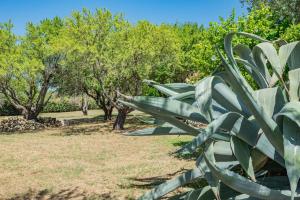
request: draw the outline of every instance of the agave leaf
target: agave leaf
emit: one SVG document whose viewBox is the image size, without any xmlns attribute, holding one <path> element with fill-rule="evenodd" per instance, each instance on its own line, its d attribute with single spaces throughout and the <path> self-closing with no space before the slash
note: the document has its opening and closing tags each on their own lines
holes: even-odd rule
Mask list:
<svg viewBox="0 0 300 200">
<path fill-rule="evenodd" d="M 282 156 L 278 153 L 274 147 L 270 142 L 265 135 L 266 134 L 261 134 L 259 138 L 255 147 L 258 150 L 270 158 L 275 161 L 283 167 L 285 167 L 284 160 Z"/>
<path fill-rule="evenodd" d="M 161 120 L 162 121 L 167 122 L 178 128 L 179 128 L 189 133 L 194 134 L 198 134 L 199 132 L 198 130 L 188 125 L 182 121 L 179 120 L 172 116 L 164 115 L 163 115 L 160 113 L 156 113 L 155 110 L 147 109 L 143 109 L 145 108 L 136 105 L 132 103 L 121 100 L 117 100 L 121 103 L 127 106 L 143 112 L 151 115 L 157 119 Z"/>
<path fill-rule="evenodd" d="M 257 149 L 253 149 L 250 154 L 251 154 L 252 161 L 253 167 L 255 172 L 259 170 L 265 165 L 268 160 L 268 157 L 264 154 L 258 150 Z"/>
<path fill-rule="evenodd" d="M 300 60 L 299 56 L 300 52 L 300 42 L 298 41 L 290 43 L 289 43 L 280 47 L 279 52 L 280 62 L 282 69 L 288 62 L 289 69 L 292 70 L 299 68 L 300 68 Z"/>
<path fill-rule="evenodd" d="M 212 77 L 207 77 L 203 79 L 196 84 L 195 95 L 196 102 L 198 107 L 200 111 L 206 118 L 210 123 L 213 120 L 211 104 L 212 103 L 211 86 L 211 81 Z"/>
<path fill-rule="evenodd" d="M 300 176 L 300 119 L 300 102 L 291 102 L 286 104 L 280 113 L 276 116 L 279 123 L 282 124 L 283 133 L 284 147 L 284 156 L 287 172 L 290 182 L 292 194 L 292 200 L 294 197 L 295 193 L 298 183 Z"/>
<path fill-rule="evenodd" d="M 224 108 L 232 112 L 236 112 L 241 114 L 247 117 L 251 115 L 250 114 L 247 108 L 240 99 L 221 79 L 217 78 L 214 79 L 216 79 L 212 84 L 213 89 L 212 91 L 212 95 L 213 99 L 215 99 L 217 103 L 221 105 Z"/>
<path fill-rule="evenodd" d="M 153 135 L 151 136 L 158 135 L 196 135 L 194 134 L 188 133 L 185 131 L 176 127 L 170 127 L 160 126 L 158 127 L 152 128 L 148 128 L 131 132 L 126 134 L 126 135 L 131 136 L 146 136 Z"/>
<path fill-rule="evenodd" d="M 250 150 L 248 144 L 238 138 L 234 136 L 231 137 L 231 142 L 230 142 L 232 150 L 237 159 L 240 163 L 242 167 L 248 175 L 253 181 L 256 181 L 254 170 L 252 163 L 252 159 L 250 154 Z"/>
<path fill-rule="evenodd" d="M 262 177 L 257 179 L 257 182 L 260 184 L 264 185 L 273 189 L 284 189 L 282 188 L 288 189 L 289 187 L 289 181 L 287 177 L 288 176 L 265 176 L 267 177 Z"/>
<path fill-rule="evenodd" d="M 203 188 L 190 191 L 187 195 L 186 194 L 185 200 L 210 200 L 215 199 L 212 191 L 209 186 L 208 186 L 203 187 Z M 225 185 L 221 183 L 220 187 L 220 191 L 221 199 L 227 199 L 236 200 L 241 198 L 234 198 L 238 195 L 240 197 L 242 197 L 241 194 L 233 190 Z M 249 197 L 249 195 L 243 195 L 243 197 Z"/>
<path fill-rule="evenodd" d="M 289 71 L 288 75 L 289 77 L 290 84 L 289 89 L 290 101 L 299 101 L 300 99 L 300 69 L 296 69 Z"/>
<path fill-rule="evenodd" d="M 233 49 L 234 53 L 236 53 L 241 59 L 245 60 L 251 64 L 252 66 L 256 66 L 256 63 L 255 63 L 251 49 L 246 45 L 242 44 L 240 44 L 236 45 Z"/>
<path fill-rule="evenodd" d="M 268 82 L 264 76 L 261 73 L 254 60 L 253 55 L 250 48 L 248 46 L 241 44 L 239 44 L 234 47 L 234 51 L 241 59 L 236 58 L 236 61 L 239 63 L 243 64 L 246 70 L 253 78 L 260 87 L 260 88 L 264 88 L 268 87 Z"/>
<path fill-rule="evenodd" d="M 137 106 L 146 110 L 155 111 L 155 113 L 168 116 L 172 116 L 181 118 L 195 121 L 203 123 L 207 123 L 207 121 L 205 117 L 199 113 L 197 107 L 195 107 L 189 104 L 176 100 L 170 99 L 171 98 L 156 97 L 136 96 L 129 99 L 129 101 Z"/>
<path fill-rule="evenodd" d="M 188 193 L 189 192 L 185 192 L 183 193 L 177 194 L 168 198 L 170 200 L 184 200 L 186 197 Z"/>
<path fill-rule="evenodd" d="M 144 81 L 146 84 L 155 88 L 163 94 L 168 95 L 166 96 L 171 96 L 179 94 L 179 93 L 173 90 L 172 89 L 165 86 L 164 85 L 151 80 L 144 80 Z"/>
<path fill-rule="evenodd" d="M 190 104 L 188 105 L 193 105 L 195 102 L 195 91 L 187 91 L 189 92 L 180 93 L 176 95 L 171 96 L 168 98 L 177 100 Z"/>
<path fill-rule="evenodd" d="M 152 117 L 145 117 L 135 116 L 136 119 L 144 123 L 149 124 L 156 124 L 156 119 Z"/>
<path fill-rule="evenodd" d="M 279 190 L 274 190 L 249 180 L 242 176 L 229 170 L 225 169 L 220 169 L 216 166 L 214 165 L 213 161 L 210 160 L 209 157 L 204 154 L 205 162 L 206 160 L 207 165 L 213 174 L 217 177 L 225 184 L 231 188 L 241 193 L 247 194 L 251 196 L 251 197 L 255 197 L 261 199 L 283 200 L 289 200 L 290 196 L 283 194 L 283 192 Z"/>
<path fill-rule="evenodd" d="M 284 69 L 284 66 L 281 66 L 279 57 L 275 48 L 272 43 L 268 42 L 264 42 L 257 45 L 253 48 L 253 52 L 257 52 L 261 54 L 262 52 L 267 59 L 271 65 L 273 70 L 274 74 L 271 78 L 270 83 L 271 81 L 270 85 L 274 85 L 278 79 L 281 79 Z"/>
<path fill-rule="evenodd" d="M 229 60 L 232 65 L 237 66 L 237 64 L 234 57 L 233 53 L 232 42 L 233 38 L 235 35 L 239 35 L 254 39 L 263 42 L 268 42 L 268 41 L 256 35 L 248 33 L 242 32 L 233 32 L 228 34 L 227 34 L 224 39 L 224 48 Z M 238 68 L 234 68 L 234 69 L 237 73 L 239 71 Z M 262 73 L 265 77 L 266 77 L 266 73 Z M 266 69 L 262 69 L 265 70 L 267 73 Z M 254 53 L 253 56 L 255 56 Z M 259 65 L 258 67 L 260 67 Z"/>
<path fill-rule="evenodd" d="M 251 65 L 248 61 L 242 59 L 236 58 L 237 63 L 239 63 L 243 65 L 248 73 L 252 76 L 254 80 L 260 88 L 265 88 L 269 87 L 269 84 L 265 77 L 264 77 L 256 67 Z"/>
<path fill-rule="evenodd" d="M 222 115 L 213 121 L 209 124 L 207 126 L 204 130 L 203 133 L 200 134 L 196 137 L 189 143 L 185 145 L 180 149 L 176 152 L 181 154 L 192 153 L 201 145 L 211 137 L 214 133 L 218 131 L 219 128 L 230 129 L 231 129 L 235 122 L 241 115 L 237 113 L 227 113 Z"/>
<path fill-rule="evenodd" d="M 264 108 L 264 112 L 270 117 L 273 117 L 273 115 L 279 112 L 285 104 L 286 102 L 284 95 L 282 91 L 279 87 L 275 87 L 273 88 L 268 88 L 257 90 L 254 93 L 254 97 L 259 104 Z"/>
<path fill-rule="evenodd" d="M 197 136 L 189 143 L 185 145 L 180 149 L 176 153 L 187 154 L 192 153 L 201 145 L 208 139 L 210 138 L 217 132 L 221 129 L 228 131 L 230 131 L 230 133 L 243 140 L 248 144 L 252 146 L 255 146 L 258 138 L 258 132 L 259 130 L 257 126 L 246 119 L 241 115 L 239 113 L 229 112 L 227 113 L 222 115 L 213 121 L 209 124 L 207 126 L 203 131 L 202 133 Z"/>
<path fill-rule="evenodd" d="M 217 200 L 220 200 L 220 192 L 219 194 L 220 184 L 219 179 L 218 179 L 212 174 L 210 170 L 207 166 L 205 161 L 203 157 L 201 156 L 197 161 L 196 166 L 201 170 L 204 175 L 205 178 L 209 185 Z M 214 154 L 214 142 L 211 140 L 207 142 L 207 146 L 205 150 L 206 153 L 207 151 L 207 156 L 211 159 L 213 163 L 215 163 Z"/>
<path fill-rule="evenodd" d="M 226 71 L 218 71 L 220 72 L 216 72 L 212 73 L 212 76 L 218 76 L 219 77 L 227 83 L 226 81 L 228 77 L 228 75 Z"/>
<path fill-rule="evenodd" d="M 193 91 L 195 90 L 195 86 L 190 84 L 184 83 L 167 83 L 169 84 L 164 84 L 164 86 L 173 90 L 179 93 L 185 93 L 183 92 Z"/>
<path fill-rule="evenodd" d="M 268 70 L 267 65 L 267 60 L 266 58 L 261 51 L 255 50 L 257 51 L 251 51 L 253 52 L 253 56 L 255 60 L 256 66 L 257 66 L 259 71 L 267 82 L 269 86 L 273 86 L 271 85 L 270 84 L 271 80 L 271 76 Z M 273 82 L 272 84 L 274 84 Z"/>
<path fill-rule="evenodd" d="M 144 81 L 146 84 L 155 88 L 162 93 L 168 96 L 171 96 L 190 91 L 194 91 L 195 87 L 192 85 L 185 83 L 179 83 L 161 84 L 160 83 L 150 80 L 144 80 Z"/>
<path fill-rule="evenodd" d="M 279 113 L 274 116 L 278 124 L 280 124 L 281 127 L 283 127 L 283 117 L 286 117 L 290 119 L 294 122 L 299 126 L 300 126 L 300 102 L 290 102 L 286 104 Z"/>
<path fill-rule="evenodd" d="M 178 188 L 179 187 L 191 182 L 193 180 L 202 176 L 203 176 L 203 173 L 197 168 L 188 171 L 183 174 L 165 182 L 154 188 L 146 193 L 140 197 L 139 198 L 139 199 L 144 200 L 148 200 L 157 199 L 174 190 Z"/>
<path fill-rule="evenodd" d="M 236 159 L 231 148 L 230 143 L 231 142 L 220 141 L 216 141 L 214 145 L 214 147 L 213 152 L 214 150 L 214 156 L 217 163 L 221 162 L 236 161 Z"/>
<path fill-rule="evenodd" d="M 211 186 L 206 186 L 200 189 L 194 190 L 193 190 L 187 194 L 184 200 L 203 200 L 214 199 L 215 196 L 214 195 L 210 187 Z"/>
<path fill-rule="evenodd" d="M 200 111 L 205 117 L 211 121 L 219 116 L 221 114 L 216 114 L 218 110 L 217 106 L 220 105 L 220 108 L 224 108 L 233 112 L 237 112 L 249 117 L 249 113 L 246 107 L 236 95 L 225 83 L 222 79 L 216 76 L 211 77 L 207 77 L 200 81 L 196 86 L 195 98 Z M 218 103 L 214 104 L 213 100 L 214 100 Z M 225 113 L 220 113 L 223 114 Z"/>
<path fill-rule="evenodd" d="M 170 97 L 172 99 L 179 100 L 192 99 L 190 98 L 194 99 L 195 95 L 195 91 L 189 91 L 187 92 L 181 93 L 174 95 Z"/>
<path fill-rule="evenodd" d="M 265 112 L 263 107 L 258 104 L 253 96 L 253 91 L 245 80 L 242 76 L 237 67 L 238 67 L 234 59 L 232 52 L 232 38 L 234 34 L 228 34 L 224 40 L 226 53 L 228 57 L 232 64 L 230 64 L 225 60 L 222 54 L 218 51 L 219 54 L 226 69 L 231 77 L 233 82 L 232 86 L 234 90 L 237 94 L 243 101 L 250 111 L 254 116 L 257 120 L 257 122 L 260 126 L 264 132 L 271 143 L 276 149 L 280 155 L 283 155 L 283 137 L 279 137 L 283 134 L 280 131 L 278 126 L 274 120 Z"/>
<path fill-rule="evenodd" d="M 146 128 L 141 130 L 133 131 L 125 134 L 123 135 L 132 136 L 148 136 L 167 135 L 190 135 L 195 136 L 195 134 L 189 133 L 176 127 L 170 126 L 161 126 L 157 127 L 151 128 Z M 218 132 L 216 132 L 212 137 L 212 138 L 223 141 L 229 141 L 230 139 L 229 135 L 220 131 Z M 204 130 L 202 129 L 198 129 L 199 133 L 200 133 Z"/>
</svg>

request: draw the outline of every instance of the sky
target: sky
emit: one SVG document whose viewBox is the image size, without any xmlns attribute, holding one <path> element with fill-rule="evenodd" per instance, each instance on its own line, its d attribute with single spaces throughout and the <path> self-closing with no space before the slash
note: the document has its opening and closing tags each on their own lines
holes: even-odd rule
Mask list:
<svg viewBox="0 0 300 200">
<path fill-rule="evenodd" d="M 195 22 L 207 26 L 212 21 L 218 21 L 219 17 L 228 17 L 234 8 L 238 16 L 247 13 L 246 8 L 243 8 L 238 0 L 1 0 L 0 5 L 0 22 L 7 22 L 8 20 L 12 20 L 14 27 L 14 32 L 18 35 L 23 35 L 25 32 L 26 23 L 31 22 L 36 23 L 45 18 L 52 18 L 56 16 L 65 17 L 70 15 L 72 11 L 79 10 L 86 8 L 93 10 L 97 8 L 105 8 L 109 10 L 113 13 L 122 13 L 126 19 L 133 23 L 135 23 L 140 20 L 147 20 L 155 24 L 166 23 L 174 23 Z"/>
</svg>

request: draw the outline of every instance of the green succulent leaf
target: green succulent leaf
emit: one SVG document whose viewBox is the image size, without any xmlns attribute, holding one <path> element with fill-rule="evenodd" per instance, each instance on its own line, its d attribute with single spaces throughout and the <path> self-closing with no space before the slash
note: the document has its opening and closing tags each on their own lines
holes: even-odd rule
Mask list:
<svg viewBox="0 0 300 200">
<path fill-rule="evenodd" d="M 166 96 L 171 96 L 179 94 L 179 93 L 174 90 L 172 90 L 172 89 L 165 86 L 164 85 L 154 81 L 150 80 L 144 80 L 144 81 L 146 84 L 155 88 L 163 94 L 168 95 Z"/>
<path fill-rule="evenodd" d="M 160 83 L 150 80 L 144 80 L 144 81 L 146 84 L 155 88 L 162 93 L 168 96 L 169 96 L 178 95 L 176 94 L 192 91 L 196 90 L 194 89 L 196 88 L 192 85 L 184 83 L 179 83 L 161 84 Z"/>
<path fill-rule="evenodd" d="M 280 47 L 279 51 L 280 63 L 282 68 L 285 67 L 286 63 L 288 63 L 289 69 L 292 70 L 300 68 L 300 57 L 299 59 L 300 51 L 300 42 L 298 41 L 290 43 L 284 45 Z"/>
<path fill-rule="evenodd" d="M 234 136 L 232 136 L 230 144 L 231 144 L 231 147 L 234 154 L 241 165 L 242 167 L 248 175 L 253 181 L 256 181 L 254 170 L 252 163 L 252 159 L 251 157 L 249 145 L 243 141 L 238 138 Z"/>
<path fill-rule="evenodd" d="M 167 116 L 172 116 L 195 121 L 203 123 L 207 123 L 207 121 L 205 117 L 199 113 L 197 107 L 191 105 L 180 101 L 168 98 L 158 97 L 157 97 L 136 96 L 129 99 L 130 103 L 134 104 L 138 107 L 142 108 L 145 110 L 149 110 L 150 112 L 154 112 L 155 110 L 155 113 Z"/>
<path fill-rule="evenodd" d="M 215 197 L 210 187 L 211 186 L 206 186 L 200 189 L 194 190 L 193 190 L 187 194 L 184 200 L 201 200 L 214 199 Z"/>
<path fill-rule="evenodd" d="M 164 122 L 168 122 L 168 123 L 189 133 L 194 134 L 199 134 L 199 131 L 195 128 L 192 127 L 188 125 L 182 121 L 172 116 L 166 115 L 164 115 L 159 112 L 154 112 L 157 110 L 150 109 L 146 109 L 140 106 L 138 106 L 130 102 L 128 102 L 121 100 L 117 100 L 122 104 L 135 109 L 151 115 L 157 119 Z"/>
<path fill-rule="evenodd" d="M 204 157 L 207 164 L 207 165 L 213 174 L 217 177 L 225 184 L 229 187 L 241 193 L 247 194 L 251 196 L 251 197 L 255 197 L 261 199 L 283 200 L 289 200 L 291 197 L 283 193 L 282 191 L 278 190 L 274 190 L 267 187 L 249 180 L 242 176 L 229 170 L 225 169 L 219 169 L 206 155 Z"/>
<path fill-rule="evenodd" d="M 195 152 L 197 148 L 210 138 L 217 132 L 221 129 L 225 130 L 229 132 L 237 137 L 243 140 L 248 144 L 252 146 L 255 146 L 258 138 L 258 132 L 259 130 L 257 126 L 246 119 L 241 115 L 238 113 L 230 112 L 220 116 L 209 124 L 207 126 L 203 131 L 203 132 L 194 138 L 191 142 L 187 144 L 177 151 L 177 153 L 184 154 L 189 154 Z"/>
<path fill-rule="evenodd" d="M 264 43 L 260 43 L 253 48 L 253 54 L 259 54 L 261 58 L 262 57 L 265 56 L 265 57 L 272 67 L 274 73 L 270 81 L 270 85 L 275 85 L 276 82 L 280 79 L 281 79 L 284 69 L 284 66 L 281 66 L 279 57 L 275 48 L 272 43 L 268 42 L 262 42 Z M 265 64 L 264 68 L 264 72 L 265 74 L 269 73 L 265 70 L 268 70 Z"/>
<path fill-rule="evenodd" d="M 190 99 L 194 99 L 195 95 L 195 91 L 190 91 L 182 93 L 181 93 L 174 95 L 170 97 L 171 99 L 180 100 Z"/>
<path fill-rule="evenodd" d="M 200 158 L 198 158 L 196 165 L 202 172 L 211 189 L 217 200 L 220 200 L 220 194 L 219 190 L 220 188 L 220 184 L 219 179 L 216 178 L 211 172 L 209 168 L 208 168 L 204 159 L 201 155 Z M 206 142 L 207 146 L 205 150 L 206 153 L 207 151 L 207 156 L 211 159 L 213 163 L 215 163 L 214 154 L 214 142 L 211 140 L 210 140 Z"/>
<path fill-rule="evenodd" d="M 291 102 L 286 105 L 276 117 L 278 122 L 282 124 L 283 133 L 284 147 L 284 156 L 287 172 L 290 182 L 292 194 L 292 200 L 295 194 L 300 176 L 300 119 L 300 102 Z"/>
<path fill-rule="evenodd" d="M 191 182 L 193 180 L 202 176 L 203 176 L 203 173 L 197 168 L 188 171 L 179 176 L 176 177 L 163 183 L 149 191 L 140 197 L 138 198 L 141 200 L 149 200 L 158 199 L 168 193 L 186 184 Z"/>
<path fill-rule="evenodd" d="M 260 87 L 261 88 L 265 88 L 269 86 L 269 84 L 265 76 L 263 76 L 261 72 L 255 62 L 251 49 L 247 46 L 242 44 L 239 44 L 234 47 L 234 52 L 240 57 L 235 60 L 239 63 L 243 64 L 247 72 L 252 76 L 255 81 Z"/>
<path fill-rule="evenodd" d="M 300 69 L 296 69 L 289 71 L 289 73 L 288 74 L 290 83 L 289 88 L 290 101 L 300 101 Z"/>
<path fill-rule="evenodd" d="M 176 127 L 172 127 L 160 126 L 158 127 L 152 128 L 148 128 L 131 132 L 126 134 L 126 135 L 131 136 L 146 136 L 153 135 L 151 136 L 162 135 L 196 135 L 194 134 L 188 133 L 185 131 Z"/>
<path fill-rule="evenodd" d="M 232 82 L 232 86 L 234 90 L 237 94 L 243 101 L 248 107 L 249 111 L 253 114 L 257 121 L 257 122 L 264 132 L 271 143 L 279 153 L 281 155 L 283 155 L 283 141 L 282 134 L 278 126 L 274 120 L 265 112 L 263 106 L 259 105 L 253 96 L 253 91 L 249 85 L 242 76 L 238 69 L 238 67 L 234 59 L 232 51 L 232 38 L 234 34 L 229 34 L 225 37 L 224 42 L 226 53 L 231 63 L 229 64 L 225 59 L 219 51 L 219 54 L 226 69 L 234 82 Z"/>
<path fill-rule="evenodd" d="M 257 103 L 261 105 L 264 109 L 264 111 L 268 116 L 272 118 L 276 113 L 278 113 L 287 102 L 286 103 L 285 97 L 282 90 L 278 87 L 273 87 L 275 88 L 268 88 L 257 90 L 254 93 L 254 98 L 256 99 Z"/>
<path fill-rule="evenodd" d="M 226 162 L 235 161 L 237 160 L 234 155 L 234 154 L 230 145 L 230 142 L 224 141 L 216 141 L 214 144 L 213 150 L 215 159 L 218 163 L 222 162 Z"/>
<path fill-rule="evenodd" d="M 211 121 L 219 116 L 220 114 L 216 115 L 215 111 L 221 108 L 224 108 L 229 111 L 234 112 L 240 113 L 246 116 L 250 115 L 246 107 L 237 96 L 225 83 L 222 79 L 216 76 L 207 77 L 200 81 L 196 86 L 195 98 L 200 111 L 204 116 Z M 214 104 L 214 99 L 218 103 Z M 220 106 L 219 108 L 215 107 L 219 104 Z M 224 114 L 224 110 L 223 112 L 222 114 Z"/>
</svg>

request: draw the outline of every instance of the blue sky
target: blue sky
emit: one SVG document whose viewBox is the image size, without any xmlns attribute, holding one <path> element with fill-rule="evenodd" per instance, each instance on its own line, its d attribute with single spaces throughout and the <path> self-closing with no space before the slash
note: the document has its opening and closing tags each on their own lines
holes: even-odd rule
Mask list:
<svg viewBox="0 0 300 200">
<path fill-rule="evenodd" d="M 236 10 L 237 16 L 246 13 L 246 9 L 241 7 L 239 0 L 1 0 L 0 5 L 0 22 L 5 22 L 11 19 L 15 26 L 14 30 L 16 34 L 20 35 L 24 34 L 26 22 L 30 21 L 35 23 L 45 18 L 51 18 L 55 16 L 65 17 L 75 10 L 80 10 L 85 7 L 92 10 L 96 8 L 106 8 L 115 13 L 123 13 L 126 19 L 134 23 L 140 20 L 147 20 L 157 24 L 164 22 L 168 23 L 183 22 L 195 22 L 206 25 L 211 21 L 218 21 L 218 16 L 226 17 L 230 14 L 233 8 Z"/>
</svg>

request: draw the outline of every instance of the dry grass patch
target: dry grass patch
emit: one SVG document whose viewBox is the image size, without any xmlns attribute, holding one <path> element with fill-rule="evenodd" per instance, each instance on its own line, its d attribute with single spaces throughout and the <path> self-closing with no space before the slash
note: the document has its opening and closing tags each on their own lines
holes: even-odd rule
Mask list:
<svg viewBox="0 0 300 200">
<path fill-rule="evenodd" d="M 111 132 L 112 122 L 106 123 L 101 122 L 92 124 L 85 124 L 67 127 L 53 129 L 49 129 L 37 132 L 9 135 L 0 135 L 0 198 L 5 199 L 9 198 L 20 199 L 59 199 L 134 199 L 145 191 L 164 180 L 173 176 L 193 166 L 194 162 L 174 158 L 168 154 L 176 148 L 174 144 L 184 141 L 190 140 L 190 137 L 176 136 L 154 137 L 128 137 L 116 132 Z M 126 126 L 133 128 L 139 128 L 143 126 L 133 121 Z"/>
</svg>

